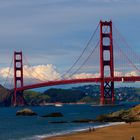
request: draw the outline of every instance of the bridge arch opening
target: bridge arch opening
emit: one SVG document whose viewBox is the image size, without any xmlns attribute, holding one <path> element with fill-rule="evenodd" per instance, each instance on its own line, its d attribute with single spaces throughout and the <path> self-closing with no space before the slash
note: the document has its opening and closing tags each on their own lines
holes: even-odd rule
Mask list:
<svg viewBox="0 0 140 140">
<path fill-rule="evenodd" d="M 104 60 L 110 60 L 110 52 L 107 50 L 106 49 L 103 53 Z"/>
<path fill-rule="evenodd" d="M 110 67 L 109 66 L 105 66 L 104 69 L 104 76 L 106 77 L 110 77 L 111 75 L 110 71 Z"/>
<path fill-rule="evenodd" d="M 103 39 L 103 43 L 105 46 L 109 46 L 110 44 L 110 38 L 108 37 L 104 37 Z"/>
</svg>

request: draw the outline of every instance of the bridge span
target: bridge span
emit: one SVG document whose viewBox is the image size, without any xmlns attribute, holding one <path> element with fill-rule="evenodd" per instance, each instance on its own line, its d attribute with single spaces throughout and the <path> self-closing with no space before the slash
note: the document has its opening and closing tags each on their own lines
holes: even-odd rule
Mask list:
<svg viewBox="0 0 140 140">
<path fill-rule="evenodd" d="M 102 104 L 109 103 L 114 104 L 115 99 L 114 86 L 114 82 L 133 82 L 140 81 L 140 76 L 136 75 L 118 76 L 115 75 L 114 58 L 114 49 L 113 47 L 114 43 L 117 47 L 117 43 L 113 40 L 113 34 L 112 21 L 100 21 L 100 22 L 97 27 L 90 40 L 90 42 L 93 38 L 99 27 L 100 30 L 99 33 L 100 34 L 99 39 L 97 43 L 91 52 L 91 53 L 78 69 L 79 70 L 85 63 L 93 53 L 98 45 L 99 47 L 99 64 L 96 65 L 99 65 L 99 77 L 97 78 L 93 77 L 89 78 L 72 78 L 50 81 L 27 85 L 24 85 L 24 81 L 23 63 L 22 52 L 15 52 L 14 55 L 14 89 L 13 104 L 16 105 L 21 104 L 19 105 L 24 104 L 23 91 L 25 90 L 43 87 L 49 86 L 62 85 L 69 84 L 88 83 L 93 83 L 95 82 L 100 83 L 100 103 Z M 123 51 L 122 56 L 127 58 L 129 63 L 138 71 L 140 72 L 140 69 L 137 68 L 137 65 L 132 62 L 127 55 L 126 55 Z M 85 48 L 80 56 L 72 66 L 70 69 L 71 70 L 79 60 L 79 59 L 85 52 L 86 48 Z M 108 67 L 108 76 L 106 76 L 106 67 Z M 89 41 L 87 45 L 88 47 L 89 43 Z M 120 48 L 117 49 L 121 50 Z M 108 40 L 108 44 L 107 41 L 105 41 Z M 119 56 L 120 55 L 116 56 L 119 57 Z M 121 57 L 120 60 L 121 62 Z"/>
</svg>

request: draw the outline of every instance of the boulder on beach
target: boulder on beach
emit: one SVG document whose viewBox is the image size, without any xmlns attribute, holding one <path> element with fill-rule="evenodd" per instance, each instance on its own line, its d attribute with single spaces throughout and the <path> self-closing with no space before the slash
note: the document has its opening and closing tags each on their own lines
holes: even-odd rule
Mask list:
<svg viewBox="0 0 140 140">
<path fill-rule="evenodd" d="M 16 116 L 20 116 L 18 115 L 25 116 L 33 116 L 38 114 L 36 113 L 30 109 L 26 108 L 21 110 L 20 110 L 16 112 Z"/>
<path fill-rule="evenodd" d="M 63 117 L 63 114 L 60 112 L 55 112 L 53 113 L 48 114 L 46 115 L 41 116 L 43 117 Z"/>
<path fill-rule="evenodd" d="M 121 121 L 126 122 L 131 122 L 140 121 L 140 105 L 138 105 L 134 107 L 127 110 L 122 110 L 108 114 L 101 115 L 96 118 L 96 121 L 105 122 L 123 122 Z"/>
</svg>

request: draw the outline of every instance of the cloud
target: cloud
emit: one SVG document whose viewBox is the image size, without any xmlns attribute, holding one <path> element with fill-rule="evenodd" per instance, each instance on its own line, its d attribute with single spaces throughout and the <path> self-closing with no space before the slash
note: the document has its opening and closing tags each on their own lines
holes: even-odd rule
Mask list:
<svg viewBox="0 0 140 140">
<path fill-rule="evenodd" d="M 137 71 L 130 71 L 132 72 L 128 72 L 124 75 L 127 76 L 138 76 L 138 75 Z"/>
<path fill-rule="evenodd" d="M 76 79 L 85 78 L 96 78 L 100 77 L 100 73 L 94 73 L 96 74 L 88 73 L 79 73 L 81 74 L 76 74 L 72 76 L 72 79 Z M 118 77 L 123 75 L 123 73 L 118 71 L 115 71 L 114 74 L 114 76 Z M 134 72 L 129 72 L 132 73 L 134 74 Z"/>
<path fill-rule="evenodd" d="M 87 78 L 96 78 L 100 77 L 100 73 L 94 73 L 96 74 L 88 73 L 78 73 L 80 74 L 76 74 L 71 77 L 71 79 L 79 79 L 84 78 L 82 79 Z M 137 71 L 132 71 L 124 73 L 119 71 L 114 71 L 114 75 L 115 77 L 128 76 L 138 76 L 138 75 Z M 69 77 L 68 75 L 67 77 Z"/>
<path fill-rule="evenodd" d="M 49 81 L 51 81 L 62 80 L 63 78 L 61 74 L 61 73 L 58 72 L 55 66 L 51 64 L 46 64 L 48 65 L 39 65 L 28 67 L 30 66 L 25 65 L 23 69 L 24 77 L 24 85 L 28 85 L 38 83 Z M 12 80 L 14 76 L 14 71 L 12 68 L 9 73 L 9 67 L 5 67 L 0 69 L 0 76 L 1 74 L 0 80 L 1 84 L 7 79 L 6 85 L 5 86 L 9 88 L 13 88 L 14 81 Z M 100 73 L 79 73 L 70 77 L 69 75 L 65 76 L 64 79 L 77 79 L 92 78 L 96 78 L 100 77 Z M 132 71 L 125 73 L 119 71 L 115 71 L 114 74 L 114 76 L 138 76 L 138 75 L 137 71 Z M 8 79 L 7 77 L 8 74 Z"/>
<path fill-rule="evenodd" d="M 78 79 L 82 78 L 80 79 L 85 78 L 95 78 L 96 76 L 96 78 L 100 76 L 100 74 L 98 73 L 94 74 L 90 73 L 79 73 L 81 74 L 76 74 L 71 77 L 73 79 Z"/>
<path fill-rule="evenodd" d="M 123 73 L 119 71 L 114 71 L 114 76 L 118 77 L 123 75 Z"/>
<path fill-rule="evenodd" d="M 24 70 L 26 71 L 24 75 L 26 76 L 24 77 L 29 77 L 31 76 L 33 79 L 33 77 L 40 78 L 38 79 L 44 81 L 57 80 L 61 78 L 61 77 L 59 73 L 57 72 L 56 67 L 51 64 L 46 64 L 48 65 L 40 65 L 31 67 L 25 66 L 24 65 Z M 31 74 L 32 75 L 28 75 L 28 71 L 31 72 L 33 73 Z"/>
<path fill-rule="evenodd" d="M 61 75 L 60 74 L 56 69 L 56 67 L 51 64 L 46 64 L 48 65 L 39 65 L 30 67 L 26 65 L 25 65 L 23 69 L 24 79 L 24 83 L 25 85 L 30 84 L 37 83 L 45 81 L 59 80 L 61 79 Z M 14 71 L 12 68 L 9 73 L 9 67 L 4 67 L 6 68 L 2 68 L 0 69 L 1 81 L 2 81 L 7 78 L 7 83 L 6 85 L 10 86 L 11 79 L 13 79 L 14 75 Z M 8 74 L 8 79 L 7 77 Z M 17 74 L 19 74 L 18 72 Z M 13 86 L 13 83 L 12 84 Z"/>
<path fill-rule="evenodd" d="M 6 68 L 2 68 L 1 67 L 0 72 L 1 77 L 6 78 L 9 72 L 9 67 L 4 67 Z M 13 72 L 13 71 L 12 70 L 12 72 Z M 10 75 L 10 77 L 11 77 L 11 76 Z"/>
</svg>

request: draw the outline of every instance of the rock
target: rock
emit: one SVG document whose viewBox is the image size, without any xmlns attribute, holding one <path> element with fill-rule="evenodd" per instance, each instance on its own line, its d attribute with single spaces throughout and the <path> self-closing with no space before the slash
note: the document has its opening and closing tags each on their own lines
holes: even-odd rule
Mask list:
<svg viewBox="0 0 140 140">
<path fill-rule="evenodd" d="M 105 122 L 123 122 L 121 121 L 126 122 L 131 122 L 140 121 L 140 105 L 138 105 L 134 107 L 127 110 L 122 110 L 112 113 L 98 116 L 96 119 L 96 121 Z"/>
<path fill-rule="evenodd" d="M 96 122 L 94 120 L 88 119 L 84 119 L 80 120 L 75 120 L 71 122 L 73 123 L 87 123 Z"/>
<path fill-rule="evenodd" d="M 67 121 L 49 121 L 49 123 L 56 123 L 54 124 L 58 123 L 56 124 L 63 123 L 70 123 Z"/>
<path fill-rule="evenodd" d="M 16 116 L 20 116 L 18 115 L 25 116 L 33 116 L 38 114 L 34 112 L 30 109 L 26 108 L 24 109 L 23 109 L 19 111 L 16 112 Z"/>
<path fill-rule="evenodd" d="M 123 120 L 119 117 L 110 117 L 107 113 L 106 115 L 104 114 L 99 116 L 98 116 L 95 121 L 104 122 L 121 122 Z"/>
<path fill-rule="evenodd" d="M 59 112 L 55 112 L 53 113 L 52 113 L 42 116 L 43 117 L 63 117 L 63 114 Z"/>
</svg>

